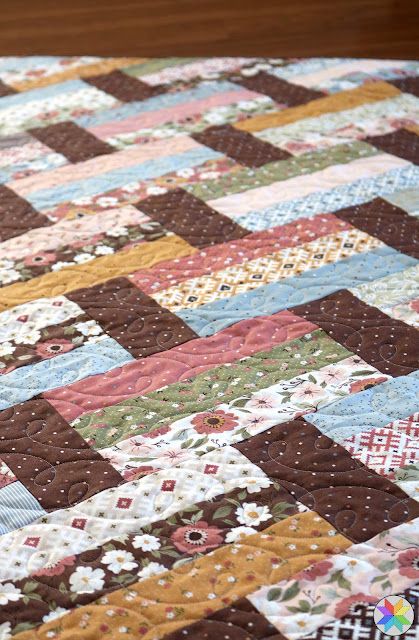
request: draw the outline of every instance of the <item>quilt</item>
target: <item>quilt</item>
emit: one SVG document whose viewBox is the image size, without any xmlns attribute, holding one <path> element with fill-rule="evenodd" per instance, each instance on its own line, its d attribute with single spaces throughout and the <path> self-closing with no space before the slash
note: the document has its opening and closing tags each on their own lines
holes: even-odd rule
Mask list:
<svg viewBox="0 0 419 640">
<path fill-rule="evenodd" d="M 419 62 L 340 58 L 155 58 L 38 57 L 0 59 L 0 640 L 378 640 L 392 636 L 419 639 L 419 407 L 418 403 L 419 245 Z"/>
</svg>

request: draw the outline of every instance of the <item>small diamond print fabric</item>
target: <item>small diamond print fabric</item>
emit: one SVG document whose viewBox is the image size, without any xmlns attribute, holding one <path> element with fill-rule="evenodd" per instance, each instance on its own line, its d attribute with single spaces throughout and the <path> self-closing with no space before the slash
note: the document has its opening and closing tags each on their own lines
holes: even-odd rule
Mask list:
<svg viewBox="0 0 419 640">
<path fill-rule="evenodd" d="M 88 57 L 0 58 L 0 640 L 162 640 L 384 640 L 374 623 L 374 605 L 386 595 L 399 594 L 411 602 L 417 618 L 405 638 L 418 639 L 419 529 L 419 407 L 418 403 L 419 245 L 419 63 L 412 61 L 338 58 L 286 59 L 227 58 L 107 59 Z"/>
</svg>

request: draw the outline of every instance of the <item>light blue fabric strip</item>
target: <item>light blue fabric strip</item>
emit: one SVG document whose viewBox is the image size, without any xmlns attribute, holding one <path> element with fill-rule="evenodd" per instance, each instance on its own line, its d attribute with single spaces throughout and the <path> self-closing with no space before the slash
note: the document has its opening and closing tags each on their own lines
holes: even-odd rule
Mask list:
<svg viewBox="0 0 419 640">
<path fill-rule="evenodd" d="M 61 83 L 53 84 L 48 86 L 10 95 L 1 98 L 0 107 L 1 107 L 0 112 L 4 109 L 25 104 L 29 102 L 47 99 L 63 93 L 72 93 L 82 89 L 86 89 L 91 86 L 76 78 L 75 80 L 69 80 Z"/>
<path fill-rule="evenodd" d="M 70 352 L 24 367 L 19 368 L 0 377 L 0 410 L 5 409 L 13 405 L 29 399 L 42 392 L 75 382 L 88 376 L 103 373 L 135 359 L 120 344 L 110 337 L 95 343 L 88 343 Z"/>
<path fill-rule="evenodd" d="M 368 81 L 380 79 L 386 81 L 398 79 L 407 75 L 417 75 L 418 71 L 418 64 L 414 62 L 407 63 L 401 60 L 399 61 L 395 60 L 393 64 L 385 68 L 375 70 L 374 72 L 355 72 L 344 75 L 337 73 L 335 77 L 316 84 L 310 88 L 317 89 L 322 89 L 330 93 L 335 93 L 355 88 L 363 84 Z M 403 69 L 403 76 L 400 75 L 400 69 Z"/>
<path fill-rule="evenodd" d="M 0 533 L 1 535 L 29 524 L 46 514 L 46 512 L 30 492 L 25 487 L 21 482 L 16 481 L 0 489 Z"/>
<path fill-rule="evenodd" d="M 418 188 L 408 189 L 403 190 L 395 192 L 386 196 L 386 200 L 395 205 L 401 208 L 405 211 L 410 214 L 414 214 L 419 211 L 419 184 Z"/>
<path fill-rule="evenodd" d="M 269 74 L 274 75 L 279 78 L 287 80 L 291 79 L 297 75 L 303 75 L 312 73 L 333 67 L 340 64 L 353 61 L 353 58 L 336 58 L 312 58 L 295 63 L 269 70 Z"/>
<path fill-rule="evenodd" d="M 237 84 L 226 81 L 211 82 L 207 81 L 200 84 L 196 87 L 185 91 L 180 91 L 173 93 L 166 93 L 141 101 L 132 102 L 113 109 L 108 109 L 94 114 L 82 116 L 74 121 L 84 128 L 98 126 L 113 121 L 119 121 L 131 116 L 175 106 L 195 100 L 203 99 L 224 92 L 241 90 Z"/>
<path fill-rule="evenodd" d="M 394 420 L 406 418 L 419 410 L 419 380 L 418 371 L 413 374 L 392 379 L 375 386 L 370 389 L 346 397 L 318 410 L 316 413 L 306 414 L 303 419 L 313 424 L 323 433 L 337 442 L 341 442 L 347 438 L 358 433 L 385 426 Z"/>
<path fill-rule="evenodd" d="M 179 154 L 165 157 L 130 166 L 120 168 L 106 173 L 70 183 L 32 193 L 25 197 L 37 209 L 47 209 L 67 201 L 85 196 L 92 196 L 100 194 L 137 180 L 146 180 L 161 176 L 173 171 L 198 165 L 223 156 L 207 147 L 201 146 Z"/>
<path fill-rule="evenodd" d="M 326 213 L 333 212 L 345 207 L 364 203 L 376 197 L 383 197 L 394 192 L 413 188 L 419 186 L 419 167 L 409 165 L 404 167 L 398 168 L 376 177 L 360 179 L 350 184 L 337 187 L 330 190 L 314 193 L 302 198 L 279 203 L 265 209 L 244 214 L 234 219 L 240 225 L 252 231 L 258 231 L 285 224 L 294 220 L 305 217 L 310 217 L 319 213 Z"/>
<path fill-rule="evenodd" d="M 298 276 L 287 278 L 232 297 L 228 299 L 223 299 L 192 309 L 179 310 L 176 314 L 200 336 L 209 336 L 241 320 L 267 315 L 321 298 L 336 291 L 356 286 L 403 270 L 417 263 L 414 258 L 402 254 L 385 245 L 368 253 L 354 255 L 349 258 L 308 271 Z"/>
<path fill-rule="evenodd" d="M 0 182 L 5 183 L 15 179 L 15 176 L 20 172 L 29 172 L 27 171 L 36 172 L 45 171 L 59 167 L 69 163 L 65 157 L 58 153 L 50 153 L 42 157 L 15 164 L 2 169 L 0 169 Z"/>
</svg>

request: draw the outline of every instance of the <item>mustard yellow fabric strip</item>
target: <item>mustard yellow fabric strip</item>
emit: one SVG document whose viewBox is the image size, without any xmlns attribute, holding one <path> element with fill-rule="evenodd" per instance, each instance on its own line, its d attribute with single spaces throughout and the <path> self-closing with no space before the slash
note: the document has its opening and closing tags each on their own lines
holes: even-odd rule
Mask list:
<svg viewBox="0 0 419 640">
<path fill-rule="evenodd" d="M 264 531 L 241 539 L 240 543 L 223 546 L 196 561 L 148 578 L 103 597 L 94 604 L 75 609 L 71 614 L 44 624 L 38 628 L 15 635 L 17 640 L 48 640 L 52 637 L 58 640 L 74 640 L 77 636 L 86 640 L 96 640 L 107 633 L 115 640 L 157 640 L 169 633 L 226 606 L 256 590 L 263 585 L 268 585 L 289 578 L 313 563 L 325 558 L 327 554 L 341 553 L 353 543 L 339 533 L 326 521 L 314 512 L 309 511 L 298 514 L 273 525 Z"/>
<path fill-rule="evenodd" d="M 412 124 L 412 125 L 407 126 L 406 129 L 414 133 L 419 136 L 419 125 Z"/>
<path fill-rule="evenodd" d="M 284 126 L 302 119 L 319 116 L 328 113 L 336 112 L 357 107 L 363 104 L 374 102 L 397 96 L 401 93 L 399 89 L 385 82 L 372 82 L 351 90 L 345 91 L 320 98 L 303 105 L 264 115 L 257 116 L 235 123 L 234 127 L 238 129 L 250 132 L 256 132 L 267 128 Z"/>
<path fill-rule="evenodd" d="M 48 273 L 25 282 L 13 284 L 0 290 L 0 311 L 7 309 L 38 298 L 62 295 L 79 288 L 92 286 L 112 278 L 126 275 L 138 270 L 148 268 L 159 262 L 190 255 L 197 250 L 180 237 L 173 235 L 151 242 L 143 243 L 131 249 L 100 257 L 87 263 L 65 267 L 58 271 Z"/>
<path fill-rule="evenodd" d="M 76 67 L 69 68 L 51 75 L 42 77 L 34 78 L 29 80 L 19 81 L 8 83 L 14 88 L 19 91 L 24 91 L 37 88 L 41 88 L 53 84 L 77 78 L 82 78 L 100 74 L 107 73 L 115 69 L 119 69 L 146 61 L 146 58 L 132 58 L 124 57 L 122 58 L 111 58 L 92 64 L 83 65 Z"/>
</svg>

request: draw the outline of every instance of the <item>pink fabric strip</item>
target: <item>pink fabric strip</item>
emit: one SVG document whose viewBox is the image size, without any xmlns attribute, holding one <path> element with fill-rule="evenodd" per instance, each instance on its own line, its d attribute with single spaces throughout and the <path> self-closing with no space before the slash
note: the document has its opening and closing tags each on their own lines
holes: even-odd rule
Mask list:
<svg viewBox="0 0 419 640">
<path fill-rule="evenodd" d="M 169 122 L 179 121 L 185 118 L 219 106 L 226 106 L 244 100 L 253 100 L 259 97 L 260 99 L 260 94 L 247 90 L 236 90 L 214 95 L 204 99 L 193 101 L 173 107 L 145 113 L 127 118 L 121 121 L 114 121 L 90 128 L 89 131 L 97 137 L 103 139 L 120 134 L 157 126 Z"/>
<path fill-rule="evenodd" d="M 326 214 L 298 220 L 285 225 L 250 234 L 244 238 L 208 248 L 184 258 L 163 262 L 150 269 L 137 271 L 129 276 L 135 285 L 150 295 L 189 279 L 211 273 L 242 262 L 269 254 L 287 247 L 293 247 L 326 235 L 350 229 L 350 225 L 336 218 L 333 214 Z"/>
<path fill-rule="evenodd" d="M 11 238 L 0 244 L 0 259 L 12 259 L 16 260 L 43 251 L 52 251 L 60 247 L 71 245 L 76 242 L 87 242 L 96 235 L 125 225 L 129 226 L 148 222 L 150 218 L 131 205 L 115 209 L 110 209 L 97 214 L 80 218 L 64 219 L 49 227 L 38 228 L 32 229 L 24 234 Z"/>
<path fill-rule="evenodd" d="M 171 138 L 169 145 L 166 140 L 157 140 L 144 145 L 137 145 L 112 154 L 96 157 L 80 163 L 68 165 L 39 174 L 8 183 L 10 188 L 23 197 L 31 193 L 93 177 L 118 169 L 127 167 L 153 160 L 160 157 L 172 156 L 201 146 L 191 138 L 183 135 Z"/>
<path fill-rule="evenodd" d="M 147 357 L 102 374 L 89 377 L 73 384 L 46 392 L 43 395 L 67 421 L 71 421 L 81 415 L 157 389 L 169 384 L 194 376 L 201 372 L 219 365 L 233 362 L 257 352 L 268 350 L 275 345 L 302 336 L 318 327 L 286 310 L 273 315 L 242 321 L 209 337 L 195 339 L 165 352 Z"/>
<path fill-rule="evenodd" d="M 357 180 L 381 175 L 394 169 L 403 167 L 409 164 L 406 160 L 386 153 L 360 158 L 344 164 L 337 164 L 307 175 L 301 175 L 285 180 L 281 180 L 266 186 L 259 187 L 208 201 L 207 204 L 219 212 L 233 219 L 252 211 L 258 211 L 261 207 L 265 208 L 278 203 L 302 198 L 311 194 L 332 189 L 341 185 L 348 184 Z"/>
</svg>

